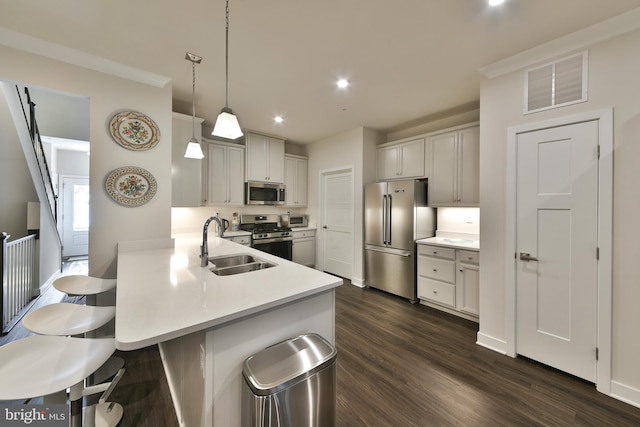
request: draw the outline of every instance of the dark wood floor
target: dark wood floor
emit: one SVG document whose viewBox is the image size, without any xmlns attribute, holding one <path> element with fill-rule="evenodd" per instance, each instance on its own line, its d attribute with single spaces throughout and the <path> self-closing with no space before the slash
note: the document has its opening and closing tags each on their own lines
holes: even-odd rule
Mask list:
<svg viewBox="0 0 640 427">
<path fill-rule="evenodd" d="M 412 427 L 417 426 L 640 426 L 640 410 L 597 392 L 594 385 L 523 358 L 513 359 L 475 345 L 477 324 L 371 289 L 363 289 L 347 284 L 337 289 L 336 306 L 337 386 L 337 427 L 374 426 Z M 172 427 L 178 425 L 157 348 L 153 347 L 119 354 L 126 359 L 126 373 L 109 399 L 123 404 L 125 414 L 120 426 L 151 427 Z"/>
</svg>

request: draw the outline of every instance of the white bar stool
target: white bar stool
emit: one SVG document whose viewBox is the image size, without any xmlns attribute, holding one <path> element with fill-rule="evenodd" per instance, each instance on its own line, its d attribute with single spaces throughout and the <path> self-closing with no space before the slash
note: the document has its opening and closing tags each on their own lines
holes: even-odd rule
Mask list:
<svg viewBox="0 0 640 427">
<path fill-rule="evenodd" d="M 58 278 L 53 282 L 53 286 L 60 291 L 68 294 L 69 295 L 95 295 L 114 289 L 116 286 L 116 279 L 106 279 L 83 275 L 69 275 Z M 89 305 L 96 305 L 95 304 L 87 304 Z"/>
<path fill-rule="evenodd" d="M 37 335 L 15 341 L 0 347 L 0 400 L 12 400 L 27 399 L 52 394 L 70 388 L 69 398 L 71 407 L 70 427 L 82 426 L 82 401 L 85 379 L 106 362 L 115 350 L 115 338 L 79 338 L 58 336 Z M 111 383 L 100 386 L 104 392 L 101 401 L 105 401 L 119 377 Z M 98 416 L 85 416 L 85 426 L 93 426 Z"/>
<path fill-rule="evenodd" d="M 67 336 L 80 335 L 99 328 L 115 318 L 115 306 L 109 306 L 104 307 L 96 306 L 91 306 L 68 303 L 56 303 L 47 305 L 27 314 L 22 320 L 22 325 L 27 329 L 37 334 L 46 335 L 56 335 Z"/>
</svg>

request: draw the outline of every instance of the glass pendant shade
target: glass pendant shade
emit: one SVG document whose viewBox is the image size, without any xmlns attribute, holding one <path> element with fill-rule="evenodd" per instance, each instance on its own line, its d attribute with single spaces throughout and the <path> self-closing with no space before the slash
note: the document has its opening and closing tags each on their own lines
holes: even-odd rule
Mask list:
<svg viewBox="0 0 640 427">
<path fill-rule="evenodd" d="M 238 122 L 237 117 L 233 113 L 231 109 L 226 107 L 222 109 L 222 112 L 218 115 L 212 134 L 212 135 L 228 139 L 236 139 L 244 135 Z"/>
<path fill-rule="evenodd" d="M 192 138 L 188 143 L 188 144 L 184 157 L 187 158 L 196 159 L 200 159 L 204 158 L 204 154 L 203 152 L 200 144 L 196 139 Z"/>
</svg>

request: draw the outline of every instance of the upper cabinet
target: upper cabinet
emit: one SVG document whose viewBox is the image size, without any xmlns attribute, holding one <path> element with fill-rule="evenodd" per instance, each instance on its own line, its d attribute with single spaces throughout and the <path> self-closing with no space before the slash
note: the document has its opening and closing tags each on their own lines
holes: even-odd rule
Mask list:
<svg viewBox="0 0 640 427">
<path fill-rule="evenodd" d="M 217 142 L 205 139 L 208 144 L 207 159 L 208 173 L 207 188 L 208 186 L 206 204 L 211 205 L 244 205 L 244 147 L 237 144 Z"/>
<path fill-rule="evenodd" d="M 294 207 L 301 207 L 307 205 L 308 167 L 308 159 L 304 157 L 289 155 L 285 155 L 285 173 L 286 201 L 285 206 Z"/>
<path fill-rule="evenodd" d="M 479 206 L 479 125 L 453 131 L 428 137 L 428 142 L 431 146 L 431 166 L 428 191 L 428 204 L 435 207 L 456 206 L 465 206 L 470 207 Z"/>
<path fill-rule="evenodd" d="M 172 138 L 171 142 L 172 150 L 172 197 L 171 206 L 176 207 L 196 207 L 201 205 L 203 201 L 202 185 L 203 173 L 202 160 L 185 158 L 184 156 L 188 142 L 191 138 L 194 131 L 192 116 L 189 116 L 174 112 L 172 116 Z M 205 119 L 195 118 L 195 136 L 198 141 L 201 141 L 202 128 L 202 123 Z"/>
<path fill-rule="evenodd" d="M 428 168 L 429 164 L 425 158 L 425 138 L 419 138 L 403 142 L 384 144 L 377 149 L 377 164 L 378 180 L 386 180 L 416 178 L 423 178 L 428 176 Z"/>
<path fill-rule="evenodd" d="M 285 143 L 284 139 L 268 136 L 252 132 L 246 132 L 246 173 L 247 181 L 257 181 L 279 183 L 284 183 L 285 179 L 284 166 L 284 161 Z"/>
</svg>

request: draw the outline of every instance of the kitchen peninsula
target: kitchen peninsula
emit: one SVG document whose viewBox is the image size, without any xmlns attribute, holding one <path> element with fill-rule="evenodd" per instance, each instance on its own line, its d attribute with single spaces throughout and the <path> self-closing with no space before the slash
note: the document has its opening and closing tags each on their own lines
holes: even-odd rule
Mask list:
<svg viewBox="0 0 640 427">
<path fill-rule="evenodd" d="M 242 362 L 249 356 L 271 345 L 303 333 L 316 332 L 334 344 L 335 288 L 343 283 L 341 279 L 221 238 L 209 237 L 209 257 L 242 254 L 255 256 L 276 265 L 270 268 L 226 276 L 213 274 L 208 267 L 201 267 L 199 255 L 202 236 L 198 234 L 184 234 L 171 239 L 128 242 L 120 242 L 118 249 L 118 280 L 116 310 L 116 345 L 119 350 L 133 350 L 158 343 L 180 424 L 186 426 L 240 426 L 241 408 Z"/>
</svg>

